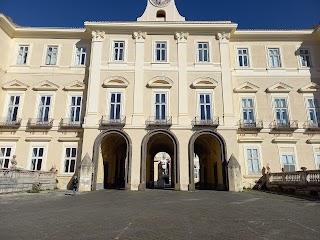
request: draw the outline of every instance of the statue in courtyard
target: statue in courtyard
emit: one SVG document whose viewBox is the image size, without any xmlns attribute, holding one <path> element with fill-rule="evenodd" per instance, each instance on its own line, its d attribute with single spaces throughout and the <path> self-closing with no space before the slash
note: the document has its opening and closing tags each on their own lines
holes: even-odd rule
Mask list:
<svg viewBox="0 0 320 240">
<path fill-rule="evenodd" d="M 9 168 L 13 169 L 17 169 L 17 164 L 16 155 L 13 155 L 13 158 L 11 160 L 11 167 Z"/>
</svg>

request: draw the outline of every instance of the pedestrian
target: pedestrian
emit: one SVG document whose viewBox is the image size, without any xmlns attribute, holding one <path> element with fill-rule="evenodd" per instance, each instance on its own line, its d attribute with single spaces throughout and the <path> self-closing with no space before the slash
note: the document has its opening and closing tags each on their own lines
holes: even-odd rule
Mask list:
<svg viewBox="0 0 320 240">
<path fill-rule="evenodd" d="M 75 195 L 78 187 L 78 181 L 77 176 L 74 176 L 74 178 L 72 182 L 73 196 Z"/>
</svg>

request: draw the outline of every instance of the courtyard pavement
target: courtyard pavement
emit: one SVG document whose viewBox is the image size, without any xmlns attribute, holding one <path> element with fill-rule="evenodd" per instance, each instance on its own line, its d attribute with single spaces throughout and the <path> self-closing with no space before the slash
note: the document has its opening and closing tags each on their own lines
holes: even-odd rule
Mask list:
<svg viewBox="0 0 320 240">
<path fill-rule="evenodd" d="M 217 239 L 221 240 L 236 239 L 256 240 L 261 239 L 297 239 L 301 240 L 309 239 L 320 240 L 320 202 L 253 191 L 239 193 L 208 191 L 185 192 L 162 190 L 148 190 L 144 192 L 118 191 L 108 190 L 86 193 L 80 193 L 76 196 L 66 195 L 67 191 L 44 191 L 38 194 L 29 194 L 25 193 L 0 195 L 0 240 L 14 240 L 59 239 L 63 240 L 74 239 L 80 240 L 85 239 L 124 239 L 149 240 L 178 239 L 191 240 Z"/>
</svg>

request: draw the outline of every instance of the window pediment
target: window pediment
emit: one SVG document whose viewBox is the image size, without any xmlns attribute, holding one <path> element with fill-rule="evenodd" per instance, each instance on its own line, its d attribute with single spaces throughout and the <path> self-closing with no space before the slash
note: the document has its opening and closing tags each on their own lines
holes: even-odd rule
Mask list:
<svg viewBox="0 0 320 240">
<path fill-rule="evenodd" d="M 33 86 L 33 90 L 42 91 L 56 91 L 59 87 L 59 86 L 47 80 L 43 80 L 45 81 L 42 81 L 38 83 Z"/>
<path fill-rule="evenodd" d="M 214 89 L 218 84 L 218 83 L 215 79 L 208 77 L 204 78 L 200 77 L 202 78 L 198 78 L 191 84 L 191 88 L 200 88 L 204 89 L 205 88 L 210 89 Z"/>
<path fill-rule="evenodd" d="M 151 88 L 170 88 L 172 87 L 174 82 L 169 78 L 164 76 L 158 76 L 153 78 L 148 82 L 147 86 Z"/>
<path fill-rule="evenodd" d="M 85 86 L 83 82 L 77 80 L 72 82 L 68 84 L 67 83 L 64 87 L 64 90 L 71 91 L 84 90 L 85 88 Z"/>
<path fill-rule="evenodd" d="M 242 84 L 239 86 L 235 88 L 234 87 L 234 92 L 239 93 L 256 93 L 259 89 L 259 87 L 255 85 L 248 82 L 247 82 L 243 84 Z"/>
<path fill-rule="evenodd" d="M 291 91 L 292 89 L 292 87 L 288 85 L 281 82 L 278 83 L 266 89 L 268 90 L 265 91 L 272 93 L 272 92 L 281 93 L 287 93 Z"/>
<path fill-rule="evenodd" d="M 4 83 L 2 86 L 3 89 L 6 90 L 27 90 L 27 89 L 29 86 L 17 80 L 14 80 L 7 83 Z"/>
<path fill-rule="evenodd" d="M 110 77 L 105 80 L 103 84 L 103 87 L 108 88 L 126 88 L 129 84 L 128 80 L 123 77 L 119 76 L 112 76 L 114 77 Z"/>
<path fill-rule="evenodd" d="M 319 85 L 315 83 L 310 83 L 306 85 L 305 86 L 300 88 L 298 91 L 298 92 L 303 93 L 316 92 L 320 90 L 320 85 Z"/>
</svg>

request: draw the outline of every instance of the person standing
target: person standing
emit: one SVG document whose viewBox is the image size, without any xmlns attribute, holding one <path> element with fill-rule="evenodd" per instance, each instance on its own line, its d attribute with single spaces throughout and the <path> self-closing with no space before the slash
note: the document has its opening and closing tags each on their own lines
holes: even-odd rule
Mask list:
<svg viewBox="0 0 320 240">
<path fill-rule="evenodd" d="M 78 187 L 78 181 L 77 176 L 74 176 L 74 178 L 72 182 L 73 196 L 75 195 Z"/>
</svg>

